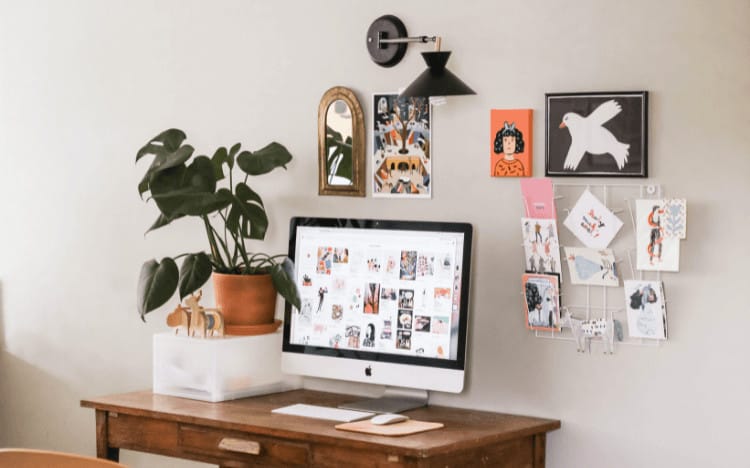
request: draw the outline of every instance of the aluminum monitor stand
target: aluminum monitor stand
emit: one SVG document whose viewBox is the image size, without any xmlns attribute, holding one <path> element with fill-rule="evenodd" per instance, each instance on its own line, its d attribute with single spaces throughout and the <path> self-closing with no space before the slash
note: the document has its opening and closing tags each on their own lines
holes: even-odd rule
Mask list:
<svg viewBox="0 0 750 468">
<path fill-rule="evenodd" d="M 397 387 L 386 387 L 382 396 L 378 398 L 367 399 L 339 405 L 339 408 L 380 413 L 398 413 L 412 409 L 423 407 L 428 405 L 429 393 L 425 390 L 399 388 Z"/>
</svg>

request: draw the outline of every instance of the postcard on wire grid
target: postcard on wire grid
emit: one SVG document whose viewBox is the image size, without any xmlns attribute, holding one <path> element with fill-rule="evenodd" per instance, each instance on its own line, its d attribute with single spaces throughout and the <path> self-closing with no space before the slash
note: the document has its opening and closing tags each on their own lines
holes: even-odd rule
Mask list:
<svg viewBox="0 0 750 468">
<path fill-rule="evenodd" d="M 522 196 L 525 208 L 526 216 L 531 218 L 552 219 L 556 219 L 556 214 L 553 189 L 552 180 L 548 178 L 529 178 L 520 180 Z"/>
<path fill-rule="evenodd" d="M 569 269 L 572 284 L 599 286 L 606 286 L 619 287 L 619 279 L 615 261 L 614 252 L 610 249 L 594 249 L 578 247 L 564 247 L 565 256 Z"/>
<path fill-rule="evenodd" d="M 554 273 L 561 274 L 562 269 L 561 264 L 559 242 L 555 219 L 522 218 L 522 225 L 523 241 L 525 257 L 525 271 L 532 273 Z"/>
<path fill-rule="evenodd" d="M 561 327 L 560 318 L 560 289 L 559 274 L 530 274 L 528 273 L 523 275 L 522 280 L 525 295 L 526 321 L 526 327 L 533 330 L 554 331 L 559 331 Z"/>
<path fill-rule="evenodd" d="M 607 247 L 614 238 L 624 223 L 597 198 L 587 189 L 583 193 L 563 223 L 586 247 L 602 249 Z"/>
<path fill-rule="evenodd" d="M 665 227 L 667 219 L 667 213 L 666 200 L 656 199 L 642 199 L 636 201 L 636 227 L 637 269 L 648 271 L 679 271 L 680 240 L 679 236 L 667 236 Z"/>
<path fill-rule="evenodd" d="M 666 320 L 666 310 L 663 285 L 661 281 L 626 280 L 624 284 L 624 291 L 627 308 L 628 330 L 630 338 L 641 338 L 666 339 L 667 335 Z"/>
</svg>

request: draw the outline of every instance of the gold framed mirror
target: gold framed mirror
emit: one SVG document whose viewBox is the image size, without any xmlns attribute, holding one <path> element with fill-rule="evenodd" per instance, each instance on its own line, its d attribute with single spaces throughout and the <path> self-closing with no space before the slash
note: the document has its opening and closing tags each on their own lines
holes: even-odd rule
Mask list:
<svg viewBox="0 0 750 468">
<path fill-rule="evenodd" d="M 359 101 L 350 89 L 343 87 L 333 87 L 325 92 L 320 103 L 318 113 L 319 180 L 319 195 L 365 196 L 365 134 L 363 114 Z"/>
</svg>

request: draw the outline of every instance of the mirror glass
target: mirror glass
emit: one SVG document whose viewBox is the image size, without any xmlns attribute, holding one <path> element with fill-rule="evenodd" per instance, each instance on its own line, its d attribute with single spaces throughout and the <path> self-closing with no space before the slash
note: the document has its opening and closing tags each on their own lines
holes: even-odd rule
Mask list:
<svg viewBox="0 0 750 468">
<path fill-rule="evenodd" d="M 335 186 L 353 186 L 352 141 L 353 130 L 351 110 L 344 100 L 339 99 L 329 105 L 326 115 L 326 170 L 327 184 Z"/>
<path fill-rule="evenodd" d="M 319 195 L 362 196 L 366 194 L 365 183 L 365 134 L 362 108 L 356 96 L 350 89 L 343 87 L 333 87 L 325 92 L 321 100 L 318 111 Z"/>
</svg>

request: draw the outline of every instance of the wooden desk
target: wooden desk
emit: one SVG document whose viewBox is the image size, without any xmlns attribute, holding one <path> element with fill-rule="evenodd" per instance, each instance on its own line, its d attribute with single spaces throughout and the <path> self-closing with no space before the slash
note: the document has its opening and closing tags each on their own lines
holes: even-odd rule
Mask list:
<svg viewBox="0 0 750 468">
<path fill-rule="evenodd" d="M 305 390 L 287 392 L 218 403 L 212 403 L 154 394 L 149 391 L 121 394 L 81 401 L 81 406 L 96 409 L 97 457 L 118 461 L 120 448 L 212 463 L 225 467 L 268 466 L 362 467 L 421 467 L 484 466 L 516 468 L 544 466 L 546 432 L 560 427 L 561 421 L 435 406 L 404 412 L 413 419 L 445 423 L 445 428 L 403 437 L 376 436 L 336 430 L 336 422 L 270 413 L 272 409 L 297 403 L 331 406 L 359 399 L 351 396 Z"/>
</svg>

